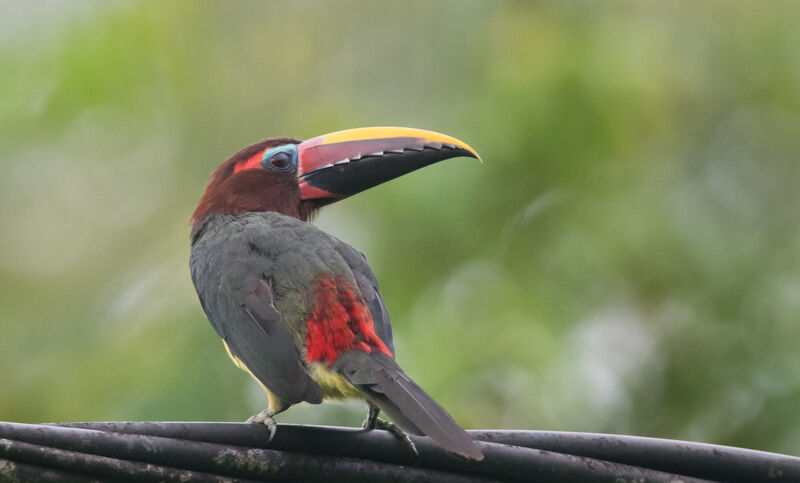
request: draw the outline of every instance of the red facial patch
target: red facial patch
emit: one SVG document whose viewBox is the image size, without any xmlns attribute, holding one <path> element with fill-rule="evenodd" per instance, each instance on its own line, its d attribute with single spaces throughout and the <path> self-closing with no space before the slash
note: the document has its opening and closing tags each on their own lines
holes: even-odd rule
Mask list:
<svg viewBox="0 0 800 483">
<path fill-rule="evenodd" d="M 298 183 L 300 188 L 301 198 L 305 200 L 312 199 L 329 198 L 334 200 L 341 197 L 341 196 L 313 186 L 309 185 L 304 178 L 300 178 Z"/>
<path fill-rule="evenodd" d="M 233 173 L 237 173 L 244 170 L 261 168 L 261 162 L 263 154 L 263 150 L 257 154 L 252 156 L 245 161 L 239 162 L 234 166 Z"/>
<path fill-rule="evenodd" d="M 326 273 L 315 278 L 315 301 L 307 323 L 306 346 L 308 362 L 324 361 L 331 365 L 342 352 L 353 349 L 361 350 L 368 353 L 377 350 L 391 357 L 392 353 L 381 339 L 376 334 L 369 310 L 357 294 L 351 282 L 335 279 L 333 275 Z"/>
</svg>

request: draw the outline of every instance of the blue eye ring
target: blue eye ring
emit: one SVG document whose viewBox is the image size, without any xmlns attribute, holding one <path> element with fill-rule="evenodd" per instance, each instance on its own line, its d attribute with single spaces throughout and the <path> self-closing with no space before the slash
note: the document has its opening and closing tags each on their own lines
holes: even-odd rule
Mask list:
<svg viewBox="0 0 800 483">
<path fill-rule="evenodd" d="M 263 154 L 261 162 L 263 168 L 277 172 L 291 172 L 296 170 L 297 166 L 297 148 L 296 144 L 287 144 L 268 149 Z"/>
</svg>

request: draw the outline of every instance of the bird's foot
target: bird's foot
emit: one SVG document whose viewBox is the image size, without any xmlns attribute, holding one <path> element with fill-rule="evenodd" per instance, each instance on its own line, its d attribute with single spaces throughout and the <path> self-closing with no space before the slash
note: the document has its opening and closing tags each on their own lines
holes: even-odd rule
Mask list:
<svg viewBox="0 0 800 483">
<path fill-rule="evenodd" d="M 245 422 L 249 423 L 262 424 L 268 428 L 269 432 L 269 437 L 268 442 L 273 439 L 276 431 L 276 423 L 274 419 L 275 414 L 271 409 L 266 409 L 251 417 Z"/>
<path fill-rule="evenodd" d="M 407 433 L 405 432 L 394 423 L 378 418 L 376 412 L 375 417 L 371 417 L 371 412 L 367 417 L 362 425 L 363 428 L 368 430 L 375 429 L 380 429 L 388 431 L 392 433 L 399 438 L 404 445 L 413 453 L 414 457 L 418 460 L 420 457 L 416 446 Z"/>
</svg>

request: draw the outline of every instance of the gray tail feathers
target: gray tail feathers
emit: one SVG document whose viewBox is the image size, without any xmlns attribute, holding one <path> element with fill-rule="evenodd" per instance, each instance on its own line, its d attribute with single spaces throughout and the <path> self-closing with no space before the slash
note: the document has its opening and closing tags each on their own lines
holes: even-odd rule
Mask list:
<svg viewBox="0 0 800 483">
<path fill-rule="evenodd" d="M 333 367 L 352 384 L 364 392 L 375 405 L 390 417 L 395 424 L 408 433 L 428 436 L 446 451 L 467 459 L 482 460 L 483 456 L 475 441 L 458 425 L 448 413 L 403 372 L 392 358 L 376 352 L 370 354 L 360 351 L 349 351 L 339 356 Z"/>
</svg>

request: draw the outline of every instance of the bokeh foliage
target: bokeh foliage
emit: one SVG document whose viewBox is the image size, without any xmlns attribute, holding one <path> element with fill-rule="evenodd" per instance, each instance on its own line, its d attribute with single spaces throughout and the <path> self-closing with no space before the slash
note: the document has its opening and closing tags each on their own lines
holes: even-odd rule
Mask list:
<svg viewBox="0 0 800 483">
<path fill-rule="evenodd" d="M 231 364 L 199 307 L 188 276 L 188 218 L 211 169 L 240 147 L 270 136 L 309 137 L 334 130 L 369 125 L 405 125 L 442 131 L 471 143 L 486 161 L 450 160 L 330 207 L 316 220 L 320 226 L 364 251 L 377 272 L 394 324 L 400 365 L 468 427 L 599 431 L 698 440 L 797 454 L 800 450 L 800 189 L 800 7 L 791 2 L 414 2 L 3 2 L 0 12 L 0 283 L 0 420 L 242 420 L 267 402 L 255 384 Z M 361 404 L 294 407 L 279 421 L 356 424 L 363 417 Z"/>
</svg>

